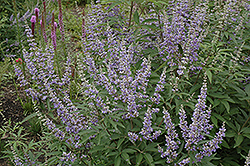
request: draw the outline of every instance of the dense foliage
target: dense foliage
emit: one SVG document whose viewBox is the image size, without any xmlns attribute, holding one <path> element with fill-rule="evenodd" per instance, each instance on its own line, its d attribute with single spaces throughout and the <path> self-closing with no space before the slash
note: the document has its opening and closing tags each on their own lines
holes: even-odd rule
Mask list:
<svg viewBox="0 0 250 166">
<path fill-rule="evenodd" d="M 27 116 L 22 123 L 35 118 L 39 125 L 33 125 L 35 133 L 39 133 L 40 141 L 26 142 L 24 129 L 18 124 L 13 129 L 6 125 L 1 130 L 2 134 L 8 133 L 12 139 L 8 140 L 6 155 L 17 165 L 121 165 L 222 165 L 226 166 L 235 165 L 249 165 L 250 135 L 250 89 L 249 78 L 250 68 L 249 64 L 250 56 L 250 5 L 248 1 L 240 0 L 179 0 L 173 1 L 161 0 L 114 0 L 98 1 L 82 9 L 76 6 L 79 17 L 71 17 L 71 22 L 75 22 L 75 28 L 65 22 L 68 18 L 64 8 L 65 4 L 60 1 L 45 1 L 34 9 L 34 15 L 26 21 L 24 16 L 25 33 L 27 37 L 27 45 L 22 45 L 21 52 L 13 63 L 20 88 L 24 88 L 30 101 L 33 105 L 34 112 Z M 72 48 L 72 38 L 76 39 L 77 49 Z M 68 34 L 73 31 L 73 37 Z"/>
</svg>

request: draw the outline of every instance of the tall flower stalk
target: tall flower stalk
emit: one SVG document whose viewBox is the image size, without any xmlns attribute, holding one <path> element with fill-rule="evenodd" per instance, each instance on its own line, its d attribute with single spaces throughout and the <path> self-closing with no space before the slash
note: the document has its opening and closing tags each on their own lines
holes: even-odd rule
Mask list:
<svg viewBox="0 0 250 166">
<path fill-rule="evenodd" d="M 64 27 L 63 20 L 62 5 L 61 0 L 58 0 L 59 12 L 58 18 L 59 22 L 58 20 L 59 25 L 59 29 L 61 33 L 61 39 L 63 46 L 63 51 L 65 58 L 65 62 L 67 58 L 66 52 L 65 37 Z"/>
</svg>

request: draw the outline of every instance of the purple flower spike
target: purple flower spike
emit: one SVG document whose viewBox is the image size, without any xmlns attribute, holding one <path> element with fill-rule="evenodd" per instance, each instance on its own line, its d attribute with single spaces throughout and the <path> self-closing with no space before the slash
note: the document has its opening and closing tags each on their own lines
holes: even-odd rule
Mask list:
<svg viewBox="0 0 250 166">
<path fill-rule="evenodd" d="M 62 37 L 62 41 L 64 41 L 64 31 L 63 18 L 62 9 L 61 0 L 58 0 L 59 10 L 59 16 L 58 14 L 59 23 L 60 29 L 59 27 Z"/>
<path fill-rule="evenodd" d="M 54 22 L 54 27 L 56 31 L 57 25 L 57 24 L 58 23 Z"/>
<path fill-rule="evenodd" d="M 35 23 L 36 21 L 36 16 L 32 16 L 30 21 L 32 22 L 30 23 Z"/>
<path fill-rule="evenodd" d="M 34 10 L 36 18 L 36 22 L 38 22 L 39 12 L 40 10 L 37 8 L 34 9 Z"/>
<path fill-rule="evenodd" d="M 55 20 L 54 15 L 54 11 L 52 14 L 52 21 L 51 26 L 52 24 L 51 28 L 52 27 L 51 33 L 52 43 L 54 47 L 55 51 L 56 49 L 56 44 L 57 46 L 56 41 L 56 31 L 57 23 L 53 20 Z"/>
<path fill-rule="evenodd" d="M 36 20 L 36 16 L 32 16 L 30 22 L 31 20 L 32 25 L 31 23 L 32 34 L 34 37 L 34 32 Z"/>
</svg>

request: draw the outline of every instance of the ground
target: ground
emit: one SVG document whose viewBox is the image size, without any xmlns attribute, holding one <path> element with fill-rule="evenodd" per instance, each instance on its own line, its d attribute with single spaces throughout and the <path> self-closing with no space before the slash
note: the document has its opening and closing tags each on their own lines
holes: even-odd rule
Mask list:
<svg viewBox="0 0 250 166">
<path fill-rule="evenodd" d="M 14 84 L 12 80 L 4 80 L 0 85 L 0 129 L 3 126 L 11 119 L 13 125 L 18 122 L 22 121 L 24 118 L 24 110 L 22 106 L 20 101 L 18 99 Z M 7 135 L 4 136 L 0 135 L 1 140 L 0 141 L 0 157 L 2 157 L 3 153 L 2 155 L 1 151 L 4 147 L 4 142 L 6 141 L 7 137 Z M 25 100 L 25 92 L 21 89 L 18 90 L 19 95 L 22 100 Z M 0 159 L 0 166 L 8 166 L 8 160 L 4 159 Z"/>
</svg>

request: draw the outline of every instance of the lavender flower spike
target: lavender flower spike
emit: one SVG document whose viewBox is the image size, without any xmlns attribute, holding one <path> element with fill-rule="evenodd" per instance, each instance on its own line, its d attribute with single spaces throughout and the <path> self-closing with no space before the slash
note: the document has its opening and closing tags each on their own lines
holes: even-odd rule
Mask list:
<svg viewBox="0 0 250 166">
<path fill-rule="evenodd" d="M 59 23 L 60 29 L 59 27 L 62 37 L 62 41 L 64 41 L 64 30 L 63 19 L 62 15 L 63 17 L 62 10 L 61 0 L 58 0 L 59 10 L 59 16 L 58 14 Z"/>
<path fill-rule="evenodd" d="M 250 164 L 250 152 L 249 150 L 248 156 L 246 158 L 245 165 L 243 166 L 249 166 Z"/>
<path fill-rule="evenodd" d="M 40 10 L 37 8 L 34 9 L 34 10 L 36 18 L 36 22 L 38 22 L 39 12 Z"/>
<path fill-rule="evenodd" d="M 54 47 L 55 51 L 56 49 L 57 44 L 56 41 L 56 31 L 57 23 L 53 20 L 55 20 L 54 15 L 54 11 L 52 14 L 52 19 L 51 28 L 52 26 L 51 33 L 52 43 Z"/>
<path fill-rule="evenodd" d="M 163 115 L 165 126 L 165 127 L 167 135 L 165 135 L 166 140 L 165 138 L 166 144 L 165 143 L 166 149 L 166 150 L 167 151 L 163 152 L 163 148 L 161 148 L 158 144 L 158 150 L 161 154 L 162 159 L 163 158 L 166 158 L 168 164 L 169 163 L 173 162 L 176 159 L 178 154 L 177 153 L 177 149 L 179 148 L 178 144 L 180 144 L 180 141 L 175 141 L 178 139 L 178 135 L 175 129 L 175 127 L 171 120 L 169 112 L 163 107 L 163 111 L 164 117 Z"/>
</svg>

